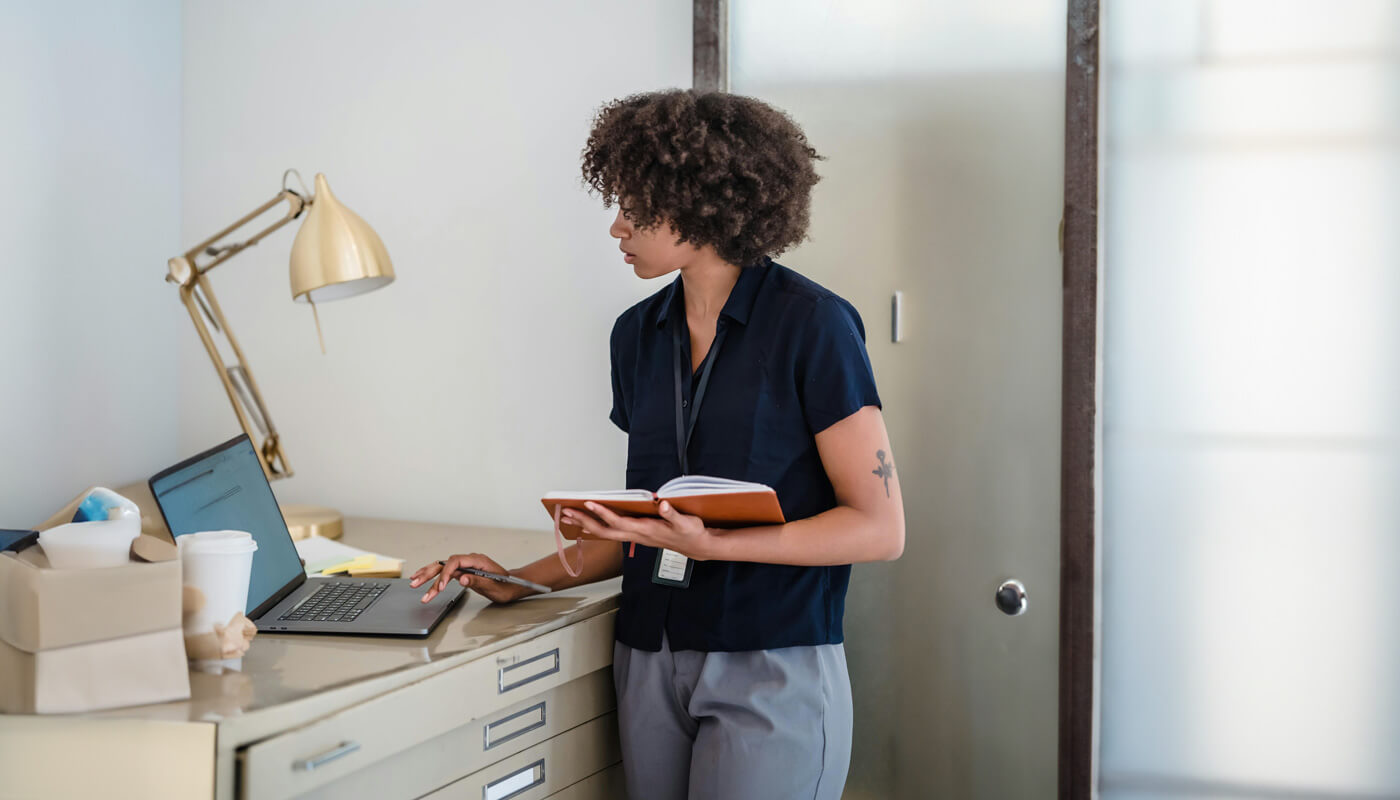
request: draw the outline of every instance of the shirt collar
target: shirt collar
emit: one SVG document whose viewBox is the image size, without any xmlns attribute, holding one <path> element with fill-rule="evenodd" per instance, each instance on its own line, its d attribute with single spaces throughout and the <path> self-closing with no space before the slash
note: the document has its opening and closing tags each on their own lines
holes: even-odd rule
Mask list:
<svg viewBox="0 0 1400 800">
<path fill-rule="evenodd" d="M 725 303 L 720 315 L 743 325 L 747 324 L 758 293 L 764 279 L 772 264 L 771 259 L 764 258 L 760 264 L 742 269 L 738 279 Z M 683 300 L 682 277 L 678 276 L 665 291 L 657 323 L 657 328 L 664 328 L 672 313 L 683 313 L 683 308 L 679 307 Z"/>
</svg>

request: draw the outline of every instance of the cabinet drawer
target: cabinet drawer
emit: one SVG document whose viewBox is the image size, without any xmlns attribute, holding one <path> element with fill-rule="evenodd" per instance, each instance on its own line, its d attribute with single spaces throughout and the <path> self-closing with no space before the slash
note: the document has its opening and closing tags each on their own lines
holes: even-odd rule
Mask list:
<svg viewBox="0 0 1400 800">
<path fill-rule="evenodd" d="M 615 712 L 579 726 L 466 777 L 427 796 L 433 800 L 540 800 L 618 762 L 620 758 Z"/>
<path fill-rule="evenodd" d="M 424 679 L 305 726 L 245 748 L 239 754 L 240 795 L 246 798 L 279 798 L 303 794 L 481 718 L 492 717 L 501 710 L 606 667 L 612 662 L 614 611 L 578 623 Z M 519 727 L 530 725 L 527 719 L 517 719 L 495 729 L 497 742 Z"/>
<path fill-rule="evenodd" d="M 627 800 L 623 767 L 618 763 L 562 790 L 548 797 L 548 800 Z"/>
<path fill-rule="evenodd" d="M 455 729 L 310 791 L 305 797 L 331 799 L 417 797 L 458 780 L 467 775 L 612 711 L 615 707 L 611 668 L 605 668 Z"/>
</svg>

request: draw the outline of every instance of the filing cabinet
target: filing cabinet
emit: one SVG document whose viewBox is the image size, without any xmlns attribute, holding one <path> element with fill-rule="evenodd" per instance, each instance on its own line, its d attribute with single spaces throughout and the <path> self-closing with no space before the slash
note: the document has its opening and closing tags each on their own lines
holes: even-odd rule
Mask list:
<svg viewBox="0 0 1400 800">
<path fill-rule="evenodd" d="M 417 797 L 439 790 L 448 798 L 479 781 L 474 797 L 542 798 L 619 762 L 611 671 L 613 613 L 607 613 L 437 674 L 296 729 L 243 748 L 239 755 L 239 796 L 251 800 L 292 797 L 354 798 Z"/>
<path fill-rule="evenodd" d="M 549 796 L 549 800 L 611 800 L 617 798 L 627 798 L 621 763 L 610 767 Z"/>
<path fill-rule="evenodd" d="M 610 713 L 465 777 L 427 796 L 433 800 L 542 800 L 620 761 L 620 753 L 617 741 L 615 713 Z"/>
</svg>

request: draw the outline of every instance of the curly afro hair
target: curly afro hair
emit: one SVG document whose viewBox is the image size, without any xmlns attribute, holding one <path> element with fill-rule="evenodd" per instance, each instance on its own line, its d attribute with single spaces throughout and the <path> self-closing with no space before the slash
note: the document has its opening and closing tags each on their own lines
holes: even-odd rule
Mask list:
<svg viewBox="0 0 1400 800">
<path fill-rule="evenodd" d="M 725 93 L 688 90 L 671 90 L 633 95 L 604 105 L 598 112 L 581 159 L 584 182 L 610 207 L 617 202 L 635 226 L 646 230 L 668 222 L 683 241 L 701 247 L 711 244 L 723 260 L 741 266 L 752 266 L 803 241 L 808 228 L 811 190 L 819 179 L 813 163 L 821 158 L 809 144 L 802 130 L 784 113 L 754 98 Z"/>
</svg>

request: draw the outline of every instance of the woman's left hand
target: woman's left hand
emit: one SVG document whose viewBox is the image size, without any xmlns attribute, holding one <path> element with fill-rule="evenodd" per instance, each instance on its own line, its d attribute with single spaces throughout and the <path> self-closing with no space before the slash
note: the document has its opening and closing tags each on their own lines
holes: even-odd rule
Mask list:
<svg viewBox="0 0 1400 800">
<path fill-rule="evenodd" d="M 581 527 L 590 536 L 620 542 L 633 542 L 653 547 L 668 549 L 698 561 L 710 560 L 716 557 L 715 546 L 719 537 L 710 529 L 706 528 L 701 518 L 684 514 L 674 509 L 669 502 L 662 501 L 659 508 L 661 519 L 618 515 L 597 502 L 585 503 L 589 513 L 573 509 L 565 509 L 562 513 L 562 521 Z"/>
</svg>

